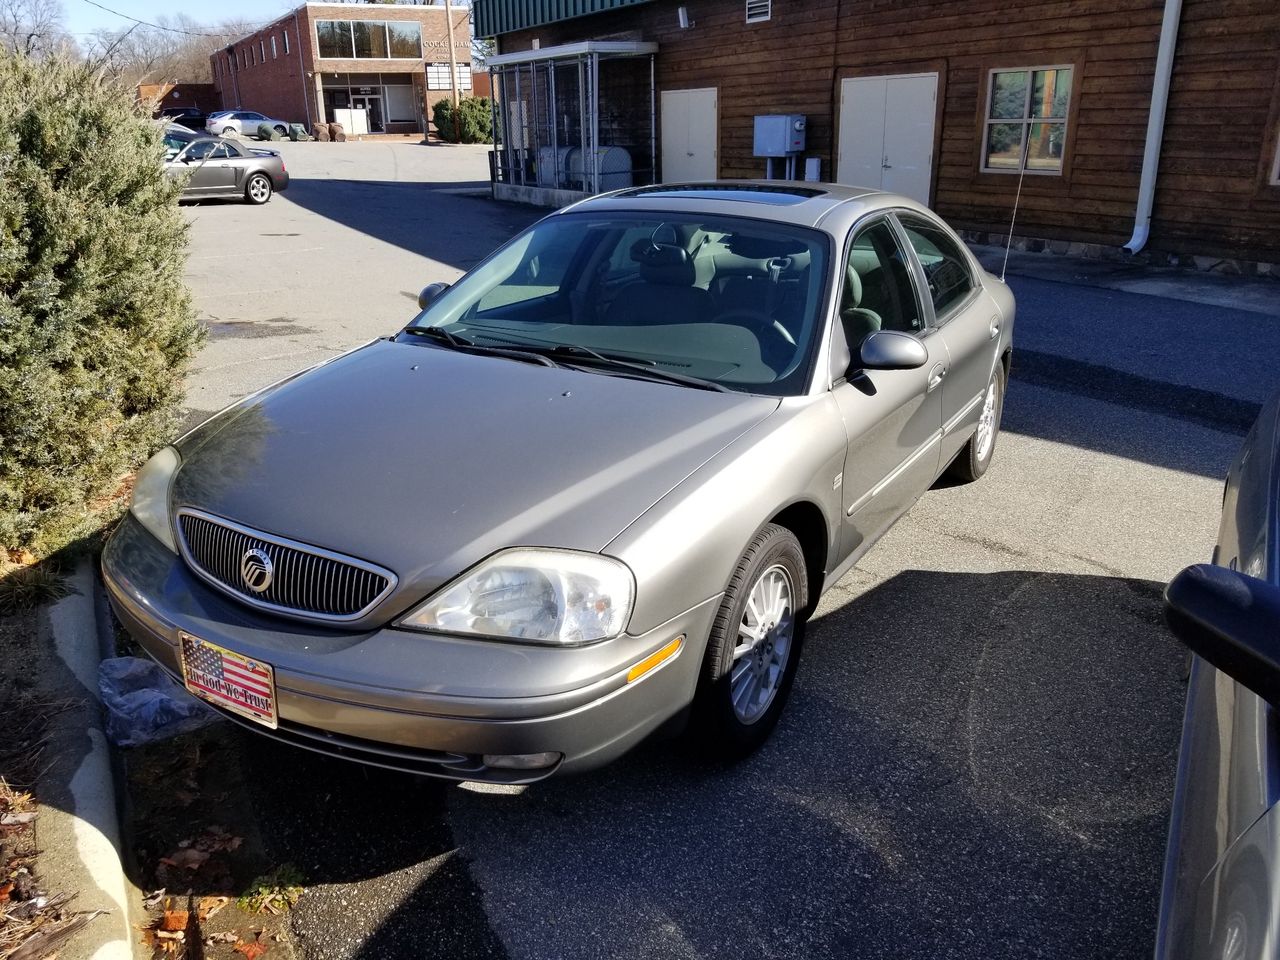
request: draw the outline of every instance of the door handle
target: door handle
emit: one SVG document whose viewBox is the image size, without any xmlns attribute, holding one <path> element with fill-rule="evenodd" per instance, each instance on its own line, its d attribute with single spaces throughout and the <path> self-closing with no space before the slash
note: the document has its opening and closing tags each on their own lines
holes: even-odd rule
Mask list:
<svg viewBox="0 0 1280 960">
<path fill-rule="evenodd" d="M 947 372 L 947 368 L 943 364 L 938 364 L 931 370 L 927 385 L 927 392 L 931 392 L 941 384 Z"/>
<path fill-rule="evenodd" d="M 989 329 L 989 339 L 994 339 L 1000 334 L 1001 326 L 999 319 L 995 318 L 992 318 Z"/>
</svg>

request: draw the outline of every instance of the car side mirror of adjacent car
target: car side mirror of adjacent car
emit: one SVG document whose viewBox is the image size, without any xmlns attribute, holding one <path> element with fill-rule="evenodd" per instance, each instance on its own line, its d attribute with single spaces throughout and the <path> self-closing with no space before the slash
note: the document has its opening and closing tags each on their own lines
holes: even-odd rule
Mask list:
<svg viewBox="0 0 1280 960">
<path fill-rule="evenodd" d="M 904 369 L 915 369 L 923 366 L 928 360 L 928 352 L 923 343 L 913 335 L 904 332 L 879 330 L 868 334 L 861 343 L 859 354 L 859 363 L 863 369 L 887 370 Z"/>
<path fill-rule="evenodd" d="M 1186 568 L 1171 581 L 1165 591 L 1166 618 L 1175 635 L 1196 654 L 1271 704 L 1280 706 L 1280 589 L 1266 582 L 1220 566 L 1201 564 Z"/>
<path fill-rule="evenodd" d="M 439 298 L 442 293 L 450 287 L 450 283 L 440 282 L 434 282 L 423 288 L 418 297 L 418 304 L 420 309 L 424 309 L 437 299 Z"/>
</svg>

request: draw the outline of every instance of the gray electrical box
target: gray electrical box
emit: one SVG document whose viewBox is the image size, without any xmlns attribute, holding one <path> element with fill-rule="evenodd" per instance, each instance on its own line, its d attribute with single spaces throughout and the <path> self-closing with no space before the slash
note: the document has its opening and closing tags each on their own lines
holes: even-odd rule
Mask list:
<svg viewBox="0 0 1280 960">
<path fill-rule="evenodd" d="M 786 115 L 759 115 L 754 117 L 754 157 L 784 157 L 804 151 L 806 147 L 806 116 L 798 114 Z"/>
</svg>

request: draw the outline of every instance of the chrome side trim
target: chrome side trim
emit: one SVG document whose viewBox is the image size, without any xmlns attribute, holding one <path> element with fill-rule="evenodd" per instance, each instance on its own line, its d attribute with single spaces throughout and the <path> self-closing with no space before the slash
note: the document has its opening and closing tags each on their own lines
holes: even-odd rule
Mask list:
<svg viewBox="0 0 1280 960">
<path fill-rule="evenodd" d="M 188 567 L 202 579 L 228 596 L 253 607 L 301 621 L 335 623 L 349 623 L 362 619 L 391 594 L 398 584 L 398 577 L 391 571 L 370 562 L 305 543 L 254 529 L 219 516 L 195 508 L 183 507 L 176 511 L 177 540 L 181 554 Z M 388 585 L 369 603 L 353 614 L 337 615 L 306 611 L 256 599 L 232 588 L 205 570 L 190 551 L 183 525 L 180 521 L 182 516 L 189 516 L 227 529 L 236 533 L 306 555 L 357 568 L 385 579 Z"/>
<path fill-rule="evenodd" d="M 868 503 L 914 465 L 923 456 L 935 448 L 943 435 L 942 430 L 934 432 L 926 442 L 919 447 L 892 471 L 869 491 L 852 504 L 846 511 L 846 516 L 851 516 Z"/>
<path fill-rule="evenodd" d="M 985 390 L 976 396 L 958 413 L 953 417 L 943 426 L 941 435 L 945 437 L 951 434 L 956 428 L 972 411 L 985 397 Z"/>
</svg>

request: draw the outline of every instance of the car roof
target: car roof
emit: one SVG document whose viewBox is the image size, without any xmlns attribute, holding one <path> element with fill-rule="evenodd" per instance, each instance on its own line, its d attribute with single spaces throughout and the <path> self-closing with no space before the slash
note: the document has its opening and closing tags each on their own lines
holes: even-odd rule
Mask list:
<svg viewBox="0 0 1280 960">
<path fill-rule="evenodd" d="M 717 180 L 629 188 L 589 198 L 564 209 L 560 213 L 592 213 L 625 212 L 742 216 L 809 227 L 821 227 L 837 233 L 867 213 L 877 209 L 904 208 L 928 214 L 926 207 L 906 197 L 864 187 L 819 182 L 767 180 Z"/>
</svg>

